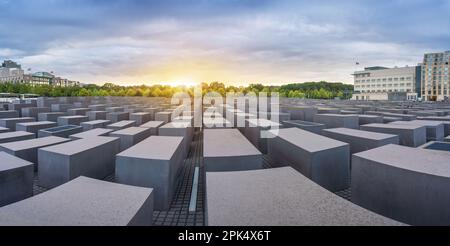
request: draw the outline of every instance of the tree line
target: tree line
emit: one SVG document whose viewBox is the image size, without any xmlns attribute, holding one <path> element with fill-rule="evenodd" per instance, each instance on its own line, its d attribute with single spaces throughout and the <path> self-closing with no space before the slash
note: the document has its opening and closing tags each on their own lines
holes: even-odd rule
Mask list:
<svg viewBox="0 0 450 246">
<path fill-rule="evenodd" d="M 64 96 L 68 97 L 79 96 L 117 96 L 140 97 L 171 97 L 176 93 L 181 92 L 185 92 L 192 96 L 194 93 L 194 87 L 179 86 L 157 85 L 123 86 L 107 83 L 101 86 L 93 84 L 78 86 L 71 86 L 67 87 L 47 85 L 34 85 L 23 83 L 14 83 L 6 82 L 0 84 L 0 93 L 36 94 L 47 97 L 59 97 Z M 348 99 L 352 97 L 353 89 L 353 85 L 349 85 L 341 83 L 331 83 L 322 81 L 318 82 L 297 83 L 278 86 L 267 86 L 260 84 L 251 84 L 248 86 L 227 86 L 223 83 L 218 82 L 206 83 L 201 84 L 203 94 L 214 91 L 224 96 L 229 92 L 240 93 L 246 94 L 252 92 L 258 94 L 261 92 L 269 93 L 276 92 L 282 97 L 315 99 L 332 99 L 337 98 L 344 99 Z"/>
</svg>

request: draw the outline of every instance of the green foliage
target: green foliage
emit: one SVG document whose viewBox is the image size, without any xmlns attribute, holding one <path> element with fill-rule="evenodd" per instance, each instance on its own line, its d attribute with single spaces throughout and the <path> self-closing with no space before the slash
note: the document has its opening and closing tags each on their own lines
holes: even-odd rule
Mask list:
<svg viewBox="0 0 450 246">
<path fill-rule="evenodd" d="M 101 86 L 93 84 L 85 85 L 81 87 L 79 86 L 66 87 L 45 85 L 34 85 L 22 83 L 10 83 L 0 83 L 0 92 L 7 93 L 32 94 L 37 94 L 41 96 L 53 97 L 68 96 L 103 96 L 156 97 L 171 97 L 178 92 L 185 92 L 192 96 L 195 88 L 182 86 L 175 87 L 160 85 L 156 85 L 148 86 L 144 85 L 138 86 L 121 86 L 110 83 L 106 83 Z M 332 99 L 336 98 L 347 99 L 352 98 L 353 86 L 340 83 L 331 83 L 323 82 L 313 82 L 283 85 L 284 86 L 265 86 L 261 84 L 252 84 L 246 87 L 240 86 L 225 86 L 225 84 L 219 82 L 205 83 L 201 84 L 203 95 L 209 92 L 216 92 L 225 97 L 228 92 L 241 93 L 245 94 L 252 92 L 258 94 L 262 92 L 269 94 L 277 91 L 281 97 L 298 98 L 321 99 Z"/>
</svg>

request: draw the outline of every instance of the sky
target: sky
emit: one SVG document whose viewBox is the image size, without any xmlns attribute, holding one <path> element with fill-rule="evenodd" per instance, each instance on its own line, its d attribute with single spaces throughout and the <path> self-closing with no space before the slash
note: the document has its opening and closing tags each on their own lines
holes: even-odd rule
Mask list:
<svg viewBox="0 0 450 246">
<path fill-rule="evenodd" d="M 12 59 L 21 63 L 25 69 L 31 68 L 31 72 L 52 71 L 57 75 L 87 83 L 101 84 L 108 82 L 126 85 L 145 84 L 191 84 L 197 82 L 220 81 L 230 85 L 245 85 L 251 83 L 261 83 L 273 85 L 309 81 L 330 81 L 353 83 L 351 73 L 369 66 L 411 66 L 421 62 L 424 53 L 450 50 L 450 0 L 323 0 L 319 1 L 287 0 L 30 0 L 0 0 L 0 59 Z"/>
</svg>

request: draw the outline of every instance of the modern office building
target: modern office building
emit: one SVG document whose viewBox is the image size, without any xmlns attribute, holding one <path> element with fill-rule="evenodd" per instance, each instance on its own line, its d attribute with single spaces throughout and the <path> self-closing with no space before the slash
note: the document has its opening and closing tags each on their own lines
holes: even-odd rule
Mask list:
<svg viewBox="0 0 450 246">
<path fill-rule="evenodd" d="M 417 100 L 418 96 L 416 90 L 417 76 L 421 76 L 416 73 L 421 70 L 415 66 L 411 66 L 390 68 L 377 66 L 375 67 L 368 67 L 361 71 L 357 71 L 353 74 L 354 78 L 354 91 L 353 100 Z"/>
<path fill-rule="evenodd" d="M 421 80 L 421 89 L 420 93 L 425 101 L 437 101 L 448 100 L 450 93 L 450 78 L 449 74 L 450 66 L 450 50 L 445 52 L 437 53 L 429 53 L 424 55 L 423 63 L 421 71 L 422 71 Z"/>
</svg>

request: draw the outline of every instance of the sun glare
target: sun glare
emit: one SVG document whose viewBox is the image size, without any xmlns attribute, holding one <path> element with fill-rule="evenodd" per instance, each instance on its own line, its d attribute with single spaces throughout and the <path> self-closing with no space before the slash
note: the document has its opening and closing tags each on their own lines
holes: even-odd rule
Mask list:
<svg viewBox="0 0 450 246">
<path fill-rule="evenodd" d="M 184 79 L 178 79 L 180 80 L 175 80 L 163 83 L 163 84 L 175 87 L 179 86 L 183 86 L 190 87 L 197 86 L 199 83 L 192 80 Z"/>
</svg>

